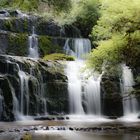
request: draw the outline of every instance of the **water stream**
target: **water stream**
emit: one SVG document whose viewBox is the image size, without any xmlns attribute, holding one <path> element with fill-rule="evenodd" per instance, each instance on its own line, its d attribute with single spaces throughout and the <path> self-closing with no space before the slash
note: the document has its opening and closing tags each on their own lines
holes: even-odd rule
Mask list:
<svg viewBox="0 0 140 140">
<path fill-rule="evenodd" d="M 68 90 L 69 94 L 70 110 L 70 114 L 82 115 L 87 114 L 97 115 L 101 115 L 100 87 L 100 77 L 90 76 L 88 76 L 88 72 L 82 72 L 82 70 L 85 65 L 85 58 L 87 54 L 91 51 L 91 44 L 89 39 L 85 39 L 79 38 L 81 39 L 67 39 L 65 44 L 64 48 L 67 54 L 68 54 L 75 57 L 75 61 L 67 63 L 66 74 L 68 78 Z"/>
<path fill-rule="evenodd" d="M 8 58 L 7 59 L 7 67 L 9 67 L 9 64 L 12 64 L 17 71 L 17 73 L 19 80 L 19 86 L 18 96 L 15 91 L 15 90 L 12 85 L 10 81 L 8 80 L 12 94 L 13 102 L 13 112 L 16 119 L 16 120 L 23 119 L 27 117 L 27 119 L 29 115 L 31 115 L 32 110 L 30 110 L 31 107 L 31 103 L 30 99 L 31 95 L 29 88 L 30 90 L 29 84 L 29 80 L 33 79 L 34 81 L 34 87 L 33 92 L 35 96 L 36 100 L 36 115 L 40 115 L 40 109 L 39 111 L 41 104 L 43 108 L 44 113 L 43 111 L 42 113 L 47 114 L 47 106 L 45 94 L 45 87 L 46 85 L 43 80 L 43 77 L 40 71 L 38 70 L 39 71 L 34 70 L 34 67 L 31 67 L 29 73 L 24 71 L 21 66 L 17 63 L 13 61 Z M 1 95 L 0 98 L 0 104 L 2 105 L 3 99 Z M 2 108 L 3 106 L 1 106 L 0 113 L 3 109 Z M 39 95 L 39 100 L 38 98 Z"/>
<path fill-rule="evenodd" d="M 29 37 L 28 39 L 29 41 L 29 55 L 28 56 L 32 58 L 39 58 L 38 45 L 38 38 L 36 34 L 35 33 L 35 29 L 33 25 L 32 29 L 32 33 Z"/>
<path fill-rule="evenodd" d="M 135 97 L 136 96 L 131 94 L 131 93 L 133 90 L 133 85 L 135 84 L 134 81 L 132 70 L 127 66 L 124 63 L 122 66 L 122 93 L 124 98 L 123 101 L 123 105 L 124 117 L 127 117 L 125 118 L 130 117 L 132 119 L 133 117 L 137 118 L 139 112 L 138 111 L 138 102 Z"/>
</svg>

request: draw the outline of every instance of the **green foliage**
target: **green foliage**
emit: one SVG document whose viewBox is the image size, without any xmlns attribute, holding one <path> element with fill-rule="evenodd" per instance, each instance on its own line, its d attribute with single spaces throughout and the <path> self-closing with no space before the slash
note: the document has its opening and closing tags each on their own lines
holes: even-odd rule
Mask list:
<svg viewBox="0 0 140 140">
<path fill-rule="evenodd" d="M 91 33 L 92 27 L 96 24 L 97 20 L 99 17 L 99 0 L 81 0 L 75 1 L 77 0 L 72 0 L 72 5 L 70 10 L 69 13 L 63 12 L 57 16 L 55 17 L 56 23 L 57 21 L 60 25 L 71 24 L 72 24 L 77 27 L 81 30 L 83 36 L 84 35 L 86 37 Z"/>
<path fill-rule="evenodd" d="M 48 9 L 49 7 L 55 11 L 58 12 L 64 11 L 68 11 L 71 7 L 71 0 L 64 0 L 66 1 L 62 0 L 2 0 L 0 3 L 0 7 L 4 7 L 5 8 L 10 7 L 16 9 L 18 9 L 26 11 L 37 11 L 39 12 L 40 8 L 41 10 L 42 11 L 41 7 L 42 8 L 43 8 L 44 13 L 47 7 Z"/>
<path fill-rule="evenodd" d="M 71 7 L 71 0 L 43 0 L 45 1 L 51 6 L 56 10 L 54 11 L 58 11 L 58 12 L 62 11 L 66 11 L 67 12 Z"/>
<path fill-rule="evenodd" d="M 96 70 L 101 70 L 102 65 L 110 64 L 114 64 L 122 62 L 126 62 L 127 64 L 131 66 L 136 67 L 139 65 L 140 53 L 140 27 L 139 29 L 140 21 L 140 1 L 136 0 L 130 1 L 132 0 L 119 0 L 114 2 L 113 0 L 101 0 L 102 5 L 101 6 L 101 16 L 97 23 L 98 23 L 93 29 L 92 35 L 94 39 L 96 39 L 94 43 L 98 46 L 95 50 L 93 50 L 89 57 L 88 64 L 89 67 L 95 67 Z"/>
<path fill-rule="evenodd" d="M 28 32 L 29 26 L 30 23 L 29 23 L 27 18 L 21 19 L 13 17 L 6 19 L 1 21 L 1 28 L 6 31 L 14 32 L 18 33 L 23 32 Z"/>
<path fill-rule="evenodd" d="M 8 33 L 8 38 L 9 48 L 8 46 L 7 51 L 8 55 L 9 53 L 13 54 L 17 56 L 26 56 L 27 55 L 27 51 L 28 39 L 27 41 L 28 37 L 26 34 L 20 34 L 22 33 L 18 34 L 14 34 L 10 33 L 9 35 Z"/>
<path fill-rule="evenodd" d="M 40 0 L 14 0 L 8 1 L 10 0 L 4 0 L 6 1 L 2 1 L 0 5 L 0 7 L 7 7 L 5 8 L 10 7 L 16 9 L 20 9 L 26 11 L 36 11 L 38 7 L 39 1 Z"/>
<path fill-rule="evenodd" d="M 45 60 L 59 60 L 70 61 L 74 61 L 74 58 L 71 56 L 59 53 L 52 53 L 54 54 L 46 55 L 42 58 Z"/>
<path fill-rule="evenodd" d="M 136 82 L 140 84 L 140 76 L 137 76 L 136 78 Z"/>
<path fill-rule="evenodd" d="M 32 135 L 30 133 L 26 133 L 24 134 L 22 139 L 25 140 L 32 140 Z"/>
<path fill-rule="evenodd" d="M 99 17 L 99 0 L 81 0 L 78 6 L 82 8 L 79 9 L 79 12 L 76 18 L 76 22 L 74 23 L 77 27 L 81 29 L 83 35 L 87 37 L 90 33 L 92 29 L 93 26 L 95 26 Z"/>
<path fill-rule="evenodd" d="M 99 16 L 99 11 L 98 13 L 99 5 L 99 0 L 57 0 L 10 0 L 12 1 L 7 0 L 6 1 L 2 1 L 0 4 L 0 8 L 6 8 L 19 9 L 25 11 L 32 12 L 36 12 L 47 19 L 52 19 L 54 20 L 61 25 L 69 24 L 73 24 L 81 30 L 83 35 L 87 37 L 91 31 L 92 28 L 96 23 Z"/>
<path fill-rule="evenodd" d="M 39 45 L 40 51 L 41 51 L 43 56 L 48 54 L 55 53 L 63 53 L 63 48 L 61 46 L 55 45 L 52 43 L 52 38 L 51 38 L 47 36 L 39 36 Z"/>
</svg>

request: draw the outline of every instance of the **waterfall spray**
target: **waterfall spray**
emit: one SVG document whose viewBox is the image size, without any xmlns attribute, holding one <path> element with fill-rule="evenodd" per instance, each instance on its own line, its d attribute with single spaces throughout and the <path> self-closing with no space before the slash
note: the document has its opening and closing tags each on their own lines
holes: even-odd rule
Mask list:
<svg viewBox="0 0 140 140">
<path fill-rule="evenodd" d="M 91 44 L 89 39 L 83 39 L 79 38 L 81 39 L 67 39 L 65 44 L 64 49 L 66 51 L 66 55 L 67 54 L 74 56 L 76 60 L 72 62 L 68 62 L 67 65 L 66 73 L 68 78 L 68 89 L 69 93 L 70 109 L 70 113 L 73 114 L 79 115 L 80 114 L 86 114 L 84 113 L 95 115 L 101 115 L 100 87 L 100 76 L 99 78 L 91 77 L 87 77 L 88 73 L 89 72 L 86 72 L 82 73 L 81 70 L 82 68 L 85 64 L 84 59 L 85 61 L 85 57 L 91 50 Z"/>
</svg>

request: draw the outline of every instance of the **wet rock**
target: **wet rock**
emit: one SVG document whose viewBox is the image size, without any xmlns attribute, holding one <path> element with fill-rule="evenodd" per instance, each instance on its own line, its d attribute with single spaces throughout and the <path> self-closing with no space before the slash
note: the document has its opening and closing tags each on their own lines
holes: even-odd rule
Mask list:
<svg viewBox="0 0 140 140">
<path fill-rule="evenodd" d="M 117 117 L 123 116 L 123 109 L 122 98 L 120 92 L 121 94 L 120 83 L 120 78 L 121 74 L 120 70 L 120 66 L 115 65 L 113 66 L 106 66 L 104 74 L 102 75 L 101 82 L 101 95 L 102 101 L 101 99 L 102 105 L 102 111 L 104 115 L 109 116 L 119 116 Z"/>
<path fill-rule="evenodd" d="M 15 132 L 20 132 L 20 129 L 15 129 Z"/>
<path fill-rule="evenodd" d="M 67 117 L 66 116 L 66 120 L 69 120 L 71 118 Z"/>
<path fill-rule="evenodd" d="M 128 128 L 124 126 L 120 126 L 119 129 L 126 129 Z"/>
<path fill-rule="evenodd" d="M 119 117 L 115 116 L 108 116 L 108 119 L 117 119 Z"/>
<path fill-rule="evenodd" d="M 24 128 L 23 131 L 30 131 L 30 129 L 26 128 Z"/>
<path fill-rule="evenodd" d="M 63 65 L 57 62 L 39 60 L 39 61 L 32 60 L 28 58 L 13 56 L 4 55 L 0 55 L 0 63 L 1 67 L 0 72 L 1 73 L 0 78 L 0 96 L 1 94 L 3 100 L 2 105 L 1 117 L 0 120 L 5 121 L 13 121 L 15 118 L 13 111 L 13 100 L 15 100 L 15 98 L 20 102 L 21 91 L 20 88 L 20 84 L 19 67 L 25 74 L 28 78 L 28 93 L 24 94 L 25 101 L 26 103 L 26 94 L 28 94 L 30 99 L 29 106 L 28 110 L 29 110 L 28 115 L 35 116 L 38 114 L 45 114 L 44 109 L 45 109 L 44 105 L 44 101 L 38 92 L 38 83 L 42 83 L 47 90 L 44 90 L 44 95 L 46 99 L 47 105 L 47 109 L 48 113 L 51 113 L 51 111 L 58 112 L 58 114 L 62 114 L 61 113 L 65 114 L 69 112 L 68 105 L 68 97 L 67 86 L 67 82 L 63 82 L 67 79 L 63 72 Z M 42 117 L 36 117 L 35 120 L 55 120 L 55 118 L 53 117 L 44 116 Z M 24 113 L 26 116 L 27 110 L 27 105 L 28 104 L 24 103 Z M 60 120 L 64 120 L 66 118 L 64 117 L 59 117 L 56 119 Z M 33 76 L 31 73 L 30 75 L 31 69 L 32 67 Z M 51 63 L 51 65 L 47 65 L 47 63 Z M 42 81 L 40 81 L 40 80 L 42 76 Z"/>
<path fill-rule="evenodd" d="M 9 11 L 4 10 L 0 10 L 0 17 L 9 17 L 11 15 L 7 12 Z"/>
<path fill-rule="evenodd" d="M 4 131 L 6 130 L 1 129 L 0 128 L 0 133 L 6 132 Z"/>
<path fill-rule="evenodd" d="M 140 128 L 138 127 L 139 128 L 135 127 L 128 127 L 126 130 L 129 132 L 140 132 Z"/>
<path fill-rule="evenodd" d="M 73 131 L 74 129 L 71 127 L 69 127 L 69 130 Z"/>
<path fill-rule="evenodd" d="M 37 117 L 33 119 L 36 120 L 49 120 L 50 121 L 54 119 L 51 117 L 47 117 L 43 116 L 45 117 Z"/>
<path fill-rule="evenodd" d="M 56 117 L 58 121 L 59 120 L 65 120 L 65 118 L 63 117 Z"/>
<path fill-rule="evenodd" d="M 32 135 L 30 133 L 26 133 L 19 139 L 22 140 L 32 140 Z"/>
</svg>

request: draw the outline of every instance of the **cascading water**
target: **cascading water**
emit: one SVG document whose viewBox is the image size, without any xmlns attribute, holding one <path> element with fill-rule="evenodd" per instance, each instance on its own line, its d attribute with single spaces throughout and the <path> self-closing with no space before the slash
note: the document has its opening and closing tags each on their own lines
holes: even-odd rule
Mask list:
<svg viewBox="0 0 140 140">
<path fill-rule="evenodd" d="M 31 67 L 30 72 L 28 73 L 24 72 L 18 63 L 14 62 L 9 59 L 7 59 L 7 67 L 9 67 L 9 64 L 12 64 L 15 68 L 17 72 L 19 78 L 20 90 L 18 94 L 18 96 L 16 96 L 15 91 L 10 81 L 8 81 L 12 92 L 13 104 L 13 111 L 14 115 L 17 120 L 20 119 L 25 119 L 25 116 L 29 116 L 31 114 L 30 105 L 30 98 L 29 81 L 32 77 L 34 81 L 34 92 L 33 90 L 34 95 L 38 95 L 40 97 L 35 96 L 36 98 L 36 114 L 40 115 L 40 111 L 39 110 L 42 104 L 42 114 L 47 114 L 47 107 L 45 93 L 45 86 L 46 86 L 44 82 L 43 83 L 43 78 L 41 72 L 39 70 L 37 71 L 33 69 L 35 67 Z M 2 98 L 0 95 L 0 104 L 2 104 Z M 0 109 L 0 113 L 2 110 L 3 109 Z"/>
<path fill-rule="evenodd" d="M 32 34 L 33 35 L 30 35 L 28 39 L 29 41 L 29 55 L 28 56 L 32 58 L 39 58 L 38 47 L 38 39 L 36 34 L 35 33 L 35 29 L 33 25 Z"/>
<path fill-rule="evenodd" d="M 127 116 L 135 114 L 137 117 L 138 113 L 138 103 L 134 95 L 130 95 L 131 91 L 132 93 L 134 82 L 134 80 L 132 72 L 130 68 L 124 64 L 122 66 L 122 93 L 124 98 L 123 100 L 123 104 L 124 116 Z"/>
<path fill-rule="evenodd" d="M 65 46 L 64 44 L 64 49 L 66 53 L 67 54 L 73 56 L 77 59 L 81 60 L 85 58 L 84 57 L 91 51 L 91 43 L 89 39 L 83 39 L 79 38 L 77 39 L 69 39 L 69 37 L 66 41 Z"/>
<path fill-rule="evenodd" d="M 10 82 L 9 83 L 9 84 L 11 88 L 12 95 L 13 101 L 13 112 L 15 116 L 16 119 L 19 119 L 19 102 L 15 94 L 15 91 L 12 86 Z"/>
<path fill-rule="evenodd" d="M 87 113 L 90 114 L 94 114 L 101 115 L 101 103 L 100 90 L 100 86 L 101 76 L 97 77 L 93 77 L 93 76 L 89 78 L 86 85 L 86 89 L 88 94 L 87 95 L 87 107 L 88 105 L 87 109 Z"/>
<path fill-rule="evenodd" d="M 29 113 L 29 92 L 28 81 L 29 77 L 24 73 L 26 72 L 24 72 L 20 70 L 19 70 L 18 74 L 20 78 L 20 84 L 21 94 L 20 107 L 20 111 L 22 115 L 24 114 L 24 110 L 25 106 L 26 106 L 26 115 L 30 114 Z M 24 100 L 26 99 L 26 102 Z M 25 99 L 24 98 L 25 95 Z M 24 104 L 26 103 L 26 105 Z"/>
<path fill-rule="evenodd" d="M 67 39 L 65 44 L 64 48 L 67 54 L 74 56 L 76 59 L 76 60 L 72 62 L 68 62 L 67 65 L 66 73 L 68 78 L 68 87 L 69 95 L 70 109 L 70 113 L 73 114 L 79 115 L 80 114 L 85 114 L 85 111 L 87 114 L 100 115 L 101 115 L 101 111 L 100 92 L 100 76 L 99 78 L 91 77 L 87 77 L 88 73 L 89 72 L 86 72 L 82 73 L 81 70 L 84 65 L 84 58 L 91 50 L 91 44 L 89 39 Z"/>
<path fill-rule="evenodd" d="M 82 82 L 80 76 L 80 70 L 82 62 L 80 64 L 80 61 L 75 61 L 71 62 L 68 62 L 67 66 L 67 70 L 68 84 L 69 97 L 70 105 L 70 112 L 76 114 L 84 114 L 84 111 L 82 105 L 82 88 L 81 90 Z"/>
<path fill-rule="evenodd" d="M 0 117 L 1 119 L 1 115 L 3 111 L 3 96 L 1 94 L 2 91 L 0 89 Z"/>
</svg>

